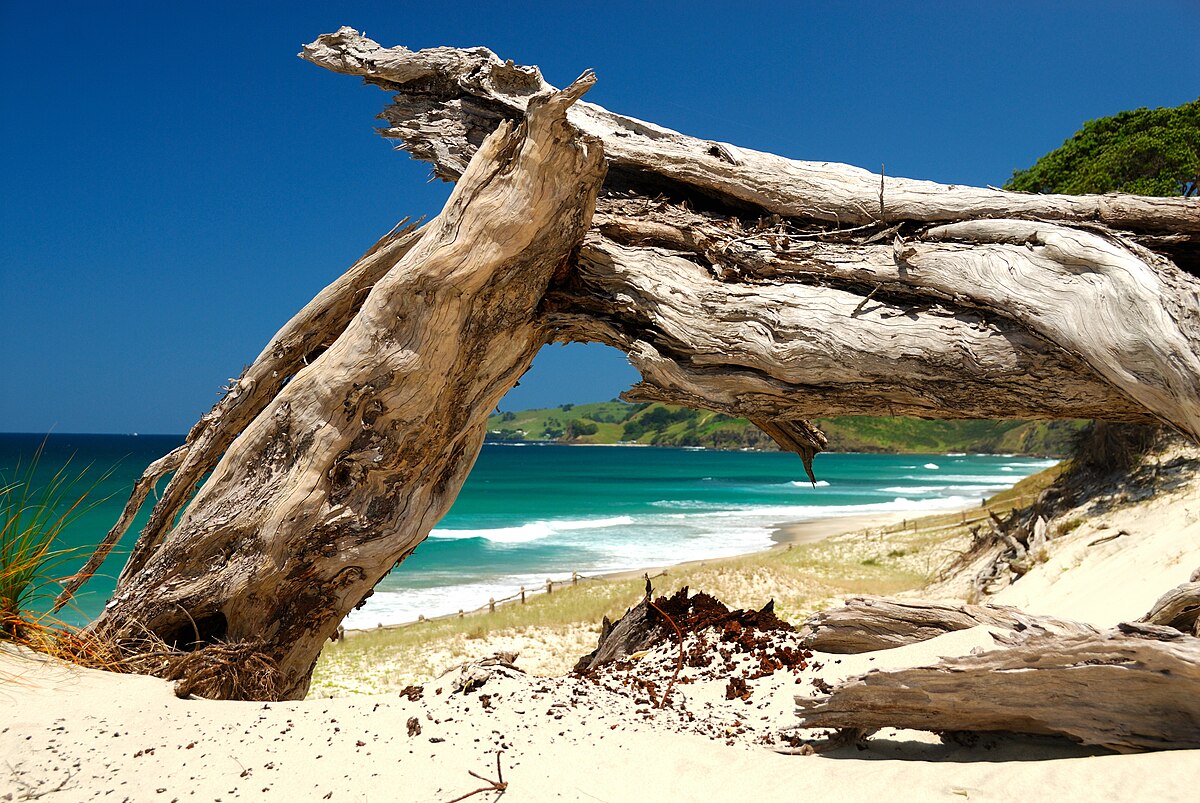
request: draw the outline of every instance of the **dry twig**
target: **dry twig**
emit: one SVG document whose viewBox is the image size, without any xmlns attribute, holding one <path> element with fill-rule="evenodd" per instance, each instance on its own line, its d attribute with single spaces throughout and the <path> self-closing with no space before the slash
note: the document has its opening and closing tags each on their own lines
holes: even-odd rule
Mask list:
<svg viewBox="0 0 1200 803">
<path fill-rule="evenodd" d="M 681 630 L 672 618 L 651 600 L 647 596 L 647 601 L 650 607 L 663 616 L 675 631 L 679 640 L 679 648 L 676 668 L 666 689 L 663 695 L 658 702 L 657 707 L 661 709 L 666 703 L 679 675 L 683 665 L 684 655 L 683 634 Z"/>
<path fill-rule="evenodd" d="M 446 803 L 456 803 L 478 794 L 491 791 L 495 791 L 499 793 L 498 797 L 506 791 L 508 784 L 503 780 L 500 757 L 503 751 L 499 749 L 496 754 L 497 772 L 498 780 L 491 780 L 472 771 L 468 771 L 468 774 L 489 784 L 489 786 L 482 787 L 455 798 Z"/>
</svg>

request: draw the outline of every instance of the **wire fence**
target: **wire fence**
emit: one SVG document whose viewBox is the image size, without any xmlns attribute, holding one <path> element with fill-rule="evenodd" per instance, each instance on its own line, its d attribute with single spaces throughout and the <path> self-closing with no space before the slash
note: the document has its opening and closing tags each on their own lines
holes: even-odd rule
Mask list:
<svg viewBox="0 0 1200 803">
<path fill-rule="evenodd" d="M 529 597 L 552 594 L 556 588 L 560 589 L 577 586 L 582 582 L 613 579 L 613 575 L 588 576 L 573 571 L 569 577 L 557 580 L 549 577 L 544 584 L 529 588 L 523 585 L 515 593 L 499 598 L 490 598 L 484 605 L 468 610 L 461 609 L 456 613 L 452 613 L 429 617 L 420 614 L 417 619 L 405 622 L 388 624 L 380 624 L 373 628 L 339 628 L 339 638 L 346 633 L 360 633 L 396 630 L 434 622 L 461 618 L 486 613 L 494 613 L 498 606 L 517 603 L 524 605 Z M 664 569 L 653 575 L 645 574 L 645 578 L 651 580 L 666 576 L 669 572 Z"/>
</svg>

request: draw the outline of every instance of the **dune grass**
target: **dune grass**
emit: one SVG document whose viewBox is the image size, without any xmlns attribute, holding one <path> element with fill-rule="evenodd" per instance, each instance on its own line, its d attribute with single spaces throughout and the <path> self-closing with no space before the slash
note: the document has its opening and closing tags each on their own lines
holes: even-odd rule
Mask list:
<svg viewBox="0 0 1200 803">
<path fill-rule="evenodd" d="M 62 547 L 59 539 L 69 525 L 103 500 L 95 498 L 94 491 L 112 471 L 94 475 L 90 466 L 75 471 L 69 459 L 48 478 L 38 477 L 42 451 L 40 446 L 26 466 L 16 466 L 13 477 L 0 477 L 0 639 L 86 663 L 103 663 L 104 652 L 56 618 L 46 613 L 68 576 L 59 576 L 64 568 L 87 552 L 86 547 Z"/>
</svg>

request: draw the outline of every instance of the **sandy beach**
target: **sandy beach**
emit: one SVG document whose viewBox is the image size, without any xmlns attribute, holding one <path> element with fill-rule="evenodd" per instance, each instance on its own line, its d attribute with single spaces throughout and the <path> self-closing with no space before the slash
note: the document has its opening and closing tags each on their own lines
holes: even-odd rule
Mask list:
<svg viewBox="0 0 1200 803">
<path fill-rule="evenodd" d="M 885 730 L 863 752 L 852 746 L 816 756 L 784 756 L 742 737 L 717 739 L 696 732 L 632 699 L 574 681 L 551 682 L 514 673 L 495 678 L 475 694 L 452 693 L 449 679 L 425 687 L 417 700 L 398 695 L 266 704 L 178 700 L 164 681 L 54 665 L 6 652 L 0 655 L 8 713 L 0 741 L 8 766 L 7 789 L 53 800 L 385 800 L 446 801 L 484 785 L 469 772 L 496 779 L 496 751 L 511 800 L 641 800 L 649 793 L 659 800 L 793 800 L 805 790 L 820 790 L 823 800 L 888 800 L 1186 800 L 1200 777 L 1200 752 L 1133 755 L 1100 754 L 1054 739 L 991 736 L 972 748 L 946 744 L 926 733 Z M 882 666 L 917 665 L 989 645 L 987 632 L 965 631 L 884 655 L 824 656 L 826 679 Z M 765 688 L 757 693 L 773 694 L 767 706 L 724 701 L 718 690 L 692 687 L 690 706 L 704 712 L 705 721 L 734 735 L 745 718 L 767 727 L 791 721 L 790 688 Z"/>
<path fill-rule="evenodd" d="M 897 513 L 846 516 L 783 523 L 776 528 L 771 537 L 779 545 L 796 545 L 812 543 L 836 535 L 856 531 L 891 527 L 913 519 L 913 514 Z"/>
<path fill-rule="evenodd" d="M 655 648 L 629 668 L 588 677 L 541 677 L 501 665 L 481 669 L 470 663 L 506 648 L 503 639 L 477 638 L 449 669 L 399 691 L 284 703 L 235 703 L 176 698 L 166 681 L 83 669 L 6 649 L 0 653 L 0 691 L 6 711 L 0 734 L 8 794 L 50 800 L 448 800 L 489 785 L 470 773 L 497 780 L 497 754 L 508 800 L 766 800 L 790 800 L 816 789 L 827 800 L 1188 800 L 1200 779 L 1200 750 L 1120 755 L 1057 738 L 985 734 L 975 741 L 946 741 L 926 732 L 883 729 L 861 748 L 851 745 L 815 755 L 785 755 L 795 719 L 792 696 L 861 672 L 919 665 L 996 647 L 990 628 L 978 627 L 898 648 L 854 655 L 813 655 L 805 670 L 775 671 L 751 682 L 747 698 L 728 696 L 726 680 L 687 666 L 670 708 L 655 709 L 633 678 L 666 680 L 675 667 L 674 647 Z M 1140 616 L 1162 591 L 1186 580 L 1200 563 L 1200 479 L 1192 477 L 1185 485 L 1133 504 L 1113 504 L 1101 513 L 1071 512 L 1072 529 L 1055 540 L 1045 560 L 994 600 L 1045 613 L 1073 617 L 1103 627 Z M 788 529 L 794 550 L 781 543 L 774 556 L 846 548 L 862 543 L 862 528 L 893 528 L 867 540 L 878 555 L 905 535 L 891 520 L 806 522 Z M 571 638 L 543 632 L 543 649 L 573 660 L 593 646 L 596 634 L 584 626 Z M 746 557 L 704 571 L 733 571 Z M 946 598 L 956 593 L 950 582 L 935 589 Z M 482 670 L 483 686 L 463 681 Z M 757 659 L 752 655 L 733 658 L 748 667 Z M 739 580 L 754 593 L 749 574 Z M 495 799 L 495 789 L 476 798 Z"/>
</svg>

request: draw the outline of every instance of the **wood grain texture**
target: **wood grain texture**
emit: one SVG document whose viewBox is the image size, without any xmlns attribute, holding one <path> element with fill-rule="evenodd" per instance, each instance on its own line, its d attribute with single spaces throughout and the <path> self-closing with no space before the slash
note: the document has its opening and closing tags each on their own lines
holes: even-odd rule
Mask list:
<svg viewBox="0 0 1200 803">
<path fill-rule="evenodd" d="M 1200 640 L 1173 630 L 1174 636 L 1114 630 L 1099 634 L 1031 636 L 1015 646 L 910 669 L 872 672 L 842 681 L 828 695 L 796 698 L 801 727 L 876 729 L 886 727 L 939 731 L 1001 731 L 1064 735 L 1083 743 L 1123 752 L 1200 747 Z"/>
<path fill-rule="evenodd" d="M 1004 318 L 940 303 L 916 305 L 899 300 L 873 299 L 864 304 L 865 295 L 818 284 L 723 280 L 685 255 L 654 248 L 622 246 L 592 232 L 581 250 L 573 281 L 548 296 L 542 317 L 553 339 L 599 341 L 626 351 L 643 379 L 627 396 L 633 400 L 658 400 L 709 408 L 750 418 L 793 419 L 842 414 L 886 414 L 952 418 L 1104 417 L 1119 420 L 1146 420 L 1151 414 L 1079 361 Z"/>
<path fill-rule="evenodd" d="M 1153 199 L 1121 194 L 1097 196 L 1034 195 L 884 176 L 842 164 L 794 160 L 729 144 L 697 139 L 646 121 L 624 116 L 590 103 L 581 103 L 570 112 L 570 119 L 581 131 L 603 139 L 614 180 L 644 174 L 690 186 L 701 187 L 773 214 L 853 225 L 872 223 L 881 219 L 935 221 L 1014 216 L 1105 224 L 1120 228 L 1200 236 L 1199 205 L 1184 199 Z M 359 77 L 396 94 L 383 115 L 388 124 L 381 132 L 433 166 L 439 177 L 457 178 L 484 134 L 502 120 L 520 117 L 530 97 L 549 88 L 537 67 L 512 64 L 483 47 L 460 49 L 440 47 L 415 52 L 403 47 L 386 48 L 345 26 L 306 45 L 299 56 L 329 70 Z"/>
<path fill-rule="evenodd" d="M 1200 637 L 1200 582 L 1192 581 L 1178 586 L 1165 593 L 1139 621 L 1147 624 L 1171 627 L 1185 633 Z"/>
<path fill-rule="evenodd" d="M 121 573 L 121 579 L 131 577 L 155 549 L 192 496 L 198 483 L 212 470 L 234 439 L 254 420 L 292 378 L 336 341 L 365 300 L 374 284 L 390 271 L 420 238 L 422 231 L 404 220 L 373 245 L 360 259 L 295 314 L 275 335 L 250 366 L 236 380 L 232 380 L 222 399 L 192 427 L 185 440 L 179 464 L 159 497 Z"/>
<path fill-rule="evenodd" d="M 946 633 L 983 625 L 1028 635 L 1033 633 L 1063 635 L 1098 634 L 1097 630 L 1086 624 L 1052 617 L 1029 614 L 1009 606 L 956 604 L 864 596 L 846 599 L 843 606 L 824 610 L 810 616 L 798 629 L 805 639 L 805 647 L 824 653 L 851 654 L 898 647 L 931 639 Z"/>
<path fill-rule="evenodd" d="M 225 654 L 241 644 L 277 669 L 272 697 L 301 699 L 319 651 L 343 618 L 397 562 L 406 557 L 450 507 L 478 454 L 491 410 L 528 367 L 542 343 L 534 312 L 554 272 L 561 268 L 586 231 L 605 170 L 600 142 L 577 132 L 566 120 L 566 110 L 595 81 L 589 74 L 564 91 L 547 93 L 530 102 L 527 117 L 520 125 L 503 124 L 485 140 L 439 216 L 402 257 L 377 278 L 359 309 L 329 347 L 294 375 L 232 442 L 176 525 L 119 584 L 114 598 L 91 629 L 135 652 L 148 630 L 179 654 Z M 213 673 L 213 662 L 185 660 Z M 211 683 L 224 694 L 232 694 L 228 683 Z"/>
<path fill-rule="evenodd" d="M 1196 199 L 1031 195 L 887 177 L 844 165 L 798 161 L 694 138 L 586 103 L 570 112 L 576 126 L 604 140 L 609 174 L 593 231 L 581 253 L 574 284 L 548 299 L 545 318 L 551 339 L 602 341 L 626 350 L 644 379 L 627 397 L 706 407 L 767 422 L 854 413 L 955 417 L 1093 417 L 1127 421 L 1162 420 L 1200 439 L 1200 282 L 1172 263 L 1171 255 L 1200 256 L 1200 203 Z M 506 63 L 485 48 L 413 50 L 383 47 L 347 27 L 307 45 L 300 56 L 328 69 L 361 77 L 394 93 L 382 134 L 433 165 L 435 174 L 453 180 L 489 128 L 522 112 L 530 96 L 547 86 L 537 68 Z M 818 443 L 806 438 L 801 454 Z"/>
</svg>

